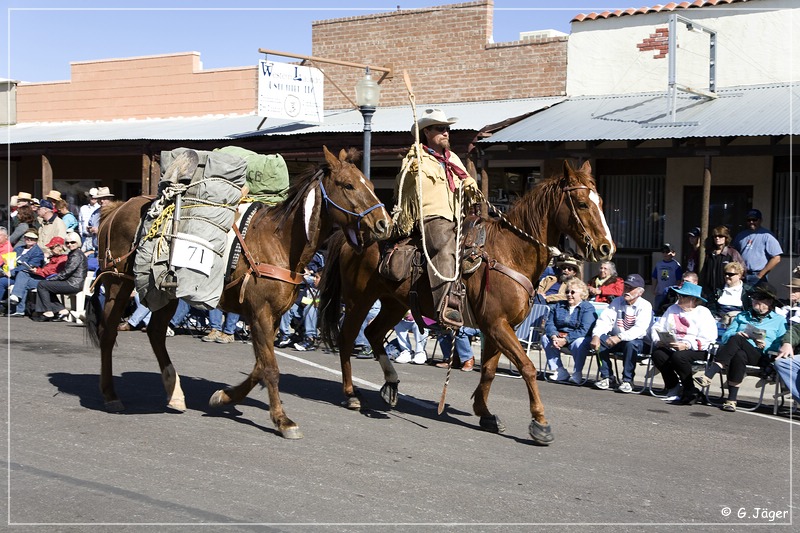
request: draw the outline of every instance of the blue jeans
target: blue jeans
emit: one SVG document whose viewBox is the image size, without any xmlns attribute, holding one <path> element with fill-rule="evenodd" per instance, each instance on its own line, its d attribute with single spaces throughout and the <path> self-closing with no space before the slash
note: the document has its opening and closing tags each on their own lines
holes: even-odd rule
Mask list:
<svg viewBox="0 0 800 533">
<path fill-rule="evenodd" d="M 142 304 L 137 293 L 134 296 L 134 300 L 137 307 L 133 314 L 128 318 L 127 322 L 133 327 L 138 327 L 141 323 L 145 326 L 148 325 L 152 314 L 148 308 Z"/>
<path fill-rule="evenodd" d="M 589 344 L 586 340 L 586 337 L 580 337 L 567 345 L 574 360 L 574 372 L 582 372 L 588 349 Z M 560 356 L 561 354 L 560 349 L 552 345 L 550 338 L 545 335 L 541 339 L 541 344 L 545 351 L 548 370 L 552 371 L 564 367 Z"/>
<path fill-rule="evenodd" d="M 234 334 L 236 329 L 236 325 L 239 320 L 239 315 L 235 313 L 226 313 L 223 326 L 223 311 L 219 309 L 211 309 L 209 312 L 209 323 L 211 328 L 222 332 L 223 333 L 230 335 Z"/>
<path fill-rule="evenodd" d="M 14 282 L 14 286 L 10 294 L 19 298 L 19 302 L 16 307 L 16 309 L 12 308 L 10 310 L 11 313 L 20 312 L 24 313 L 25 311 L 28 291 L 37 287 L 42 280 L 42 278 L 32 276 L 28 271 L 21 271 L 17 273 Z"/>
<path fill-rule="evenodd" d="M 777 359 L 772 363 L 775 369 L 782 382 L 786 385 L 795 401 L 800 402 L 800 355 L 795 355 L 791 358 L 785 358 Z"/>
<path fill-rule="evenodd" d="M 292 331 L 291 324 L 294 319 L 302 320 L 303 324 L 304 336 L 307 338 L 317 338 L 317 324 L 318 308 L 314 305 L 310 304 L 301 307 L 296 301 L 292 306 L 281 318 L 279 329 L 282 336 L 289 337 Z"/>
<path fill-rule="evenodd" d="M 426 328 L 425 333 L 421 333 L 418 326 L 415 321 L 401 320 L 394 328 L 396 334 L 397 342 L 400 351 L 407 351 L 411 353 L 425 353 L 425 346 L 428 336 L 428 331 Z M 415 341 L 415 348 L 412 349 L 409 337 L 409 333 L 413 334 Z"/>
<path fill-rule="evenodd" d="M 373 304 L 368 313 L 361 327 L 357 337 L 355 341 L 355 346 L 369 346 L 369 342 L 366 337 L 364 333 L 365 329 L 368 325 L 375 317 L 380 312 L 381 306 L 380 300 L 376 300 Z"/>
<path fill-rule="evenodd" d="M 643 347 L 643 339 L 638 339 L 627 341 L 621 341 L 612 348 L 608 348 L 605 343 L 609 335 L 600 335 L 601 344 L 598 352 L 601 378 L 606 378 L 610 377 L 611 362 L 610 357 L 610 353 L 622 353 L 624 363 L 623 368 L 623 380 L 632 384 L 635 373 L 635 369 L 637 362 L 636 357 L 641 351 Z"/>
<path fill-rule="evenodd" d="M 461 362 L 465 362 L 473 357 L 472 349 L 469 337 L 477 335 L 481 332 L 475 328 L 465 327 L 462 326 L 455 335 L 455 350 Z M 449 359 L 452 353 L 453 337 L 450 333 L 439 337 L 439 342 L 445 360 Z"/>
</svg>

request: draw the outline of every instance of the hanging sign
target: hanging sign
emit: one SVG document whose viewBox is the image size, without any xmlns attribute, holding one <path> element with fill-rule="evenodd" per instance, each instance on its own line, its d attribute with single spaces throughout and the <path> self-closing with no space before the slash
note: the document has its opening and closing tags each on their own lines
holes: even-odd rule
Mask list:
<svg viewBox="0 0 800 533">
<path fill-rule="evenodd" d="M 324 110 L 323 105 L 323 76 L 320 70 L 311 67 L 261 60 L 259 64 L 258 93 L 258 115 L 262 117 L 284 119 L 308 123 L 322 123 Z"/>
</svg>

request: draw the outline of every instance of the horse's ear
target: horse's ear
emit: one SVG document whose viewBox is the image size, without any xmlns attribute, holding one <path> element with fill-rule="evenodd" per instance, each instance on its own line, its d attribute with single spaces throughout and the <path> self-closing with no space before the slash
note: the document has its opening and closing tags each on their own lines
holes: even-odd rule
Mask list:
<svg viewBox="0 0 800 533">
<path fill-rule="evenodd" d="M 348 160 L 348 153 L 346 150 L 342 149 L 341 148 L 339 155 L 339 161 L 344 162 Z"/>
<path fill-rule="evenodd" d="M 338 167 L 340 164 L 339 160 L 330 152 L 326 146 L 323 146 L 323 150 L 325 158 L 328 164 L 333 168 Z"/>
<path fill-rule="evenodd" d="M 587 174 L 591 174 L 592 168 L 590 163 L 587 159 L 580 168 L 580 172 L 586 173 Z"/>
<path fill-rule="evenodd" d="M 564 160 L 563 167 L 563 176 L 566 180 L 567 179 L 572 175 L 574 174 L 574 171 L 570 164 L 568 160 Z"/>
</svg>

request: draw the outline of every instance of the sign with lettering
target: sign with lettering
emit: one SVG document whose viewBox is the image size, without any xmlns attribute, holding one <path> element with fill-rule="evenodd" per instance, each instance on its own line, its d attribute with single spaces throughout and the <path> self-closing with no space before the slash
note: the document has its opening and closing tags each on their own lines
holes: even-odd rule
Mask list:
<svg viewBox="0 0 800 533">
<path fill-rule="evenodd" d="M 304 66 L 261 60 L 259 64 L 258 93 L 258 115 L 262 117 L 287 119 L 307 123 L 322 123 L 324 111 L 323 104 L 323 75 L 319 69 Z"/>
<path fill-rule="evenodd" d="M 172 252 L 172 266 L 178 267 L 188 268 L 202 273 L 209 277 L 214 261 L 214 253 L 212 243 L 194 235 L 178 232 L 174 239 L 174 244 Z"/>
</svg>

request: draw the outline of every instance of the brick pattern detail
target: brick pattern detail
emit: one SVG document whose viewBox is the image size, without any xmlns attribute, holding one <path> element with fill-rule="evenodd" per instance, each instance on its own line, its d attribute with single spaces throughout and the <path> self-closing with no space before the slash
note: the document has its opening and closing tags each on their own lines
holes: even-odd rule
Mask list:
<svg viewBox="0 0 800 533">
<path fill-rule="evenodd" d="M 203 71 L 198 53 L 179 54 L 72 63 L 71 81 L 39 83 L 20 83 L 17 90 L 18 122 L 44 122 L 182 117 L 221 114 L 239 114 L 252 113 L 256 106 L 257 92 L 257 66 Z"/>
<path fill-rule="evenodd" d="M 652 34 L 641 42 L 636 45 L 640 52 L 655 52 L 653 59 L 661 59 L 667 57 L 668 52 L 669 28 L 658 28 L 654 31 L 657 33 Z"/>
<path fill-rule="evenodd" d="M 493 19 L 493 0 L 481 0 L 472 2 L 427 8 L 402 10 L 379 14 L 317 21 L 312 24 L 313 56 L 394 68 L 394 77 L 381 83 L 380 106 L 408 105 L 409 101 L 403 78 L 403 70 L 408 72 L 417 103 L 440 102 L 460 102 L 560 95 L 566 94 L 567 37 L 542 38 L 502 43 L 490 43 Z M 354 87 L 364 73 L 353 68 L 319 64 L 353 100 Z M 352 107 L 347 99 L 328 82 L 325 91 L 325 107 L 331 109 Z"/>
</svg>

